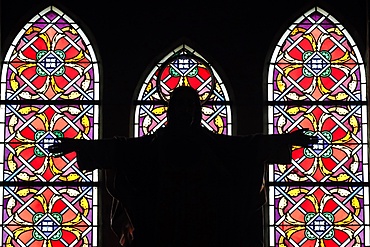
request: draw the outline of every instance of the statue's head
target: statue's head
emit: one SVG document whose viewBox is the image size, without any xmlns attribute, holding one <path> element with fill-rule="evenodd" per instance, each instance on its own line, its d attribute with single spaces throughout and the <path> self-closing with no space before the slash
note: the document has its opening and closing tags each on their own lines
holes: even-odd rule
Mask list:
<svg viewBox="0 0 370 247">
<path fill-rule="evenodd" d="M 201 110 L 201 105 L 200 101 L 199 96 L 196 90 L 191 87 L 187 86 L 181 86 L 176 88 L 172 91 L 171 96 L 169 102 L 167 114 L 168 126 L 175 127 L 188 127 L 198 125 L 200 125 L 202 115 Z"/>
</svg>

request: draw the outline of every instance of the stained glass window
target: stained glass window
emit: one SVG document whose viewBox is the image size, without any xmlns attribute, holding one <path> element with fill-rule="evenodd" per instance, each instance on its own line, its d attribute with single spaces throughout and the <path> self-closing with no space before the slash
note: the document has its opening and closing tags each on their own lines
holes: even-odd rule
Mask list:
<svg viewBox="0 0 370 247">
<path fill-rule="evenodd" d="M 97 246 L 97 215 L 98 209 L 97 190 L 98 172 L 79 171 L 75 153 L 57 157 L 48 152 L 48 147 L 61 137 L 92 139 L 98 138 L 99 96 L 99 69 L 94 49 L 81 28 L 70 18 L 57 8 L 51 6 L 41 11 L 27 23 L 14 39 L 2 61 L 0 88 L 1 101 L 0 110 L 0 240 L 1 246 Z"/>
<path fill-rule="evenodd" d="M 143 83 L 139 85 L 140 88 L 136 103 L 134 115 L 134 131 L 133 135 L 136 137 L 152 133 L 159 128 L 165 126 L 167 120 L 166 115 L 169 96 L 173 89 L 179 86 L 191 86 L 197 90 L 202 104 L 202 125 L 215 133 L 229 135 L 232 133 L 231 122 L 231 110 L 229 96 L 225 86 L 220 77 L 210 63 L 206 61 L 203 57 L 187 45 L 183 44 L 178 47 L 164 57 L 150 72 Z"/>
<path fill-rule="evenodd" d="M 270 134 L 291 132 L 297 129 L 307 128 L 307 134 L 317 136 L 320 141 L 311 148 L 293 147 L 291 164 L 269 164 L 268 176 L 269 206 L 268 246 L 328 246 L 332 247 L 343 246 L 370 246 L 369 215 L 368 159 L 367 88 L 364 64 L 358 48 L 347 30 L 332 16 L 321 8 L 315 7 L 308 11 L 294 22 L 283 35 L 274 50 L 268 70 L 268 130 Z"/>
</svg>

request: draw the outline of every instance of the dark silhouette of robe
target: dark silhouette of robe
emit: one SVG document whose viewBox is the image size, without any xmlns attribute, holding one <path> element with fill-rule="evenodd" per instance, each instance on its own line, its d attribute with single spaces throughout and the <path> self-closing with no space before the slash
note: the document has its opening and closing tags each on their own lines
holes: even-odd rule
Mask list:
<svg viewBox="0 0 370 247">
<path fill-rule="evenodd" d="M 262 229 L 255 229 L 259 222 L 248 222 L 262 205 L 264 197 L 261 191 L 264 169 L 264 162 L 290 163 L 290 146 L 284 135 L 268 135 L 228 136 L 215 134 L 200 126 L 190 128 L 186 131 L 179 132 L 173 131 L 169 128 L 160 129 L 157 133 L 139 138 L 120 138 L 92 141 L 78 152 L 78 163 L 81 169 L 114 169 L 116 173 L 115 192 L 114 197 L 125 204 L 128 209 L 134 228 L 134 246 L 203 246 L 246 246 L 261 233 Z"/>
</svg>

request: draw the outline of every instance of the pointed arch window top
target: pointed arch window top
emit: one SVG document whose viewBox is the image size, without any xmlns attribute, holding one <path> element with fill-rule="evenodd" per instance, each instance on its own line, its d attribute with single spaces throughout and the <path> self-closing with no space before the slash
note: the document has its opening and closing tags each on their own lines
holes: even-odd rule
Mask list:
<svg viewBox="0 0 370 247">
<path fill-rule="evenodd" d="M 216 81 L 211 66 L 206 61 L 199 57 L 185 51 L 181 51 L 169 58 L 159 69 L 156 85 L 160 96 L 164 101 L 169 102 L 170 94 L 176 87 L 183 86 L 187 86 L 197 89 L 201 103 L 206 103 L 209 99 L 214 88 Z"/>
<path fill-rule="evenodd" d="M 99 82 L 99 72 L 95 53 L 87 37 L 78 25 L 70 18 L 54 6 L 49 6 L 34 17 L 31 21 L 27 23 L 14 40 L 4 59 L 4 66 L 2 72 L 1 83 L 5 82 L 10 89 L 6 95 L 3 92 L 1 96 L 3 100 L 15 100 L 32 99 L 47 100 L 76 99 L 95 100 L 99 99 L 99 90 L 95 84 Z"/>
<path fill-rule="evenodd" d="M 190 86 L 198 91 L 200 99 L 203 103 L 202 112 L 202 124 L 208 129 L 217 133 L 231 134 L 231 108 L 229 104 L 229 96 L 224 84 L 220 77 L 211 64 L 204 59 L 201 55 L 185 44 L 182 44 L 165 56 L 151 71 L 141 86 L 137 100 L 140 104 L 136 106 L 135 113 L 134 136 L 140 136 L 151 133 L 157 129 L 164 126 L 167 121 L 166 115 L 169 96 L 173 89 L 179 86 Z"/>
<path fill-rule="evenodd" d="M 270 70 L 270 77 L 272 77 L 277 90 L 273 93 L 269 90 L 269 100 L 282 101 L 288 100 L 292 101 L 296 100 L 311 101 L 331 101 L 335 100 L 362 101 L 366 100 L 365 81 L 365 71 L 362 58 L 356 44 L 350 35 L 336 19 L 320 8 L 316 7 L 307 12 L 301 17 L 288 29 L 280 40 L 274 51 L 271 61 L 271 66 L 275 67 Z"/>
</svg>

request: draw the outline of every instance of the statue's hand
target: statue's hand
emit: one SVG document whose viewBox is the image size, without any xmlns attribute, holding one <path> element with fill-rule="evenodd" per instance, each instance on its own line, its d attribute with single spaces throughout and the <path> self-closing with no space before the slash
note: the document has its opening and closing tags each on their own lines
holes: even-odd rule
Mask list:
<svg viewBox="0 0 370 247">
<path fill-rule="evenodd" d="M 69 138 L 58 138 L 57 141 L 59 142 L 52 145 L 48 147 L 49 152 L 54 154 L 58 156 L 64 155 L 74 151 L 78 151 L 85 140 Z"/>
<path fill-rule="evenodd" d="M 300 129 L 292 132 L 288 134 L 289 136 L 290 142 L 293 146 L 294 145 L 305 147 L 310 147 L 314 144 L 318 143 L 318 137 L 305 134 L 305 132 L 309 129 L 305 128 L 304 129 Z"/>
</svg>

